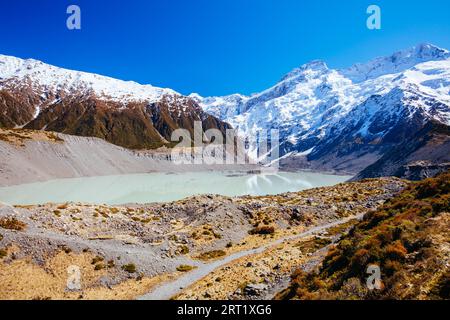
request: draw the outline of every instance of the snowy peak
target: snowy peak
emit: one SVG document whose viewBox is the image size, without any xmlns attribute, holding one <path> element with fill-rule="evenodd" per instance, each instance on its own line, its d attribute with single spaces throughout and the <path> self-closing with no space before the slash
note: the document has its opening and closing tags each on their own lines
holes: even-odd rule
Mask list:
<svg viewBox="0 0 450 320">
<path fill-rule="evenodd" d="M 93 92 L 97 97 L 119 102 L 141 101 L 152 102 L 158 101 L 165 95 L 180 95 L 171 89 L 166 89 L 150 86 L 152 85 L 142 85 L 132 81 L 124 81 L 96 74 L 70 70 L 65 69 L 46 64 L 40 61 L 32 59 L 23 59 L 2 55 L 0 55 L 0 88 L 10 85 L 18 86 L 31 84 L 40 88 L 45 93 L 51 92 L 58 95 L 65 93 L 72 93 L 76 92 L 80 94 Z"/>
<path fill-rule="evenodd" d="M 33 59 L 26 60 L 2 55 L 0 59 L 0 127 L 52 131 L 75 135 L 98 137 L 120 146 L 135 149 L 152 149 L 171 145 L 171 136 L 175 129 L 184 129 L 194 133 L 195 121 L 201 121 L 204 129 L 217 129 L 225 132 L 229 125 L 205 113 L 193 99 L 179 94 L 172 90 L 159 88 L 130 81 L 124 81 L 90 73 L 68 70 L 49 65 Z"/>
<path fill-rule="evenodd" d="M 320 75 L 328 71 L 329 70 L 327 64 L 323 61 L 319 60 L 315 60 L 301 66 L 301 67 L 293 69 L 293 70 L 283 77 L 281 81 L 283 81 L 297 77 L 301 76 L 310 75 L 315 76 Z"/>
<path fill-rule="evenodd" d="M 373 94 L 385 94 L 395 86 L 404 87 L 413 84 L 423 91 L 444 101 L 450 101 L 449 97 L 450 83 L 449 77 L 450 67 L 450 51 L 428 44 L 422 44 L 405 50 L 397 52 L 387 57 L 377 58 L 364 64 L 356 64 L 347 69 L 339 70 L 329 69 L 325 62 L 318 60 L 307 63 L 285 75 L 277 84 L 259 93 L 249 96 L 244 96 L 237 94 L 221 97 L 195 97 L 196 101 L 200 103 L 207 111 L 240 127 L 246 124 L 237 124 L 234 120 L 244 121 L 242 117 L 238 119 L 230 119 L 234 116 L 238 116 L 256 106 L 260 109 L 265 108 L 279 109 L 281 113 L 290 114 L 294 117 L 297 113 L 309 114 L 318 108 L 324 111 L 324 105 L 337 106 L 342 110 L 347 110 L 358 103 L 362 103 Z M 280 109 L 289 109 L 287 113 Z"/>
<path fill-rule="evenodd" d="M 251 96 L 232 95 L 224 97 L 203 98 L 196 97 L 198 102 L 206 111 L 231 124 L 244 137 L 254 136 L 262 130 L 279 129 L 281 155 L 292 154 L 303 155 L 306 150 L 314 150 L 307 154 L 308 163 L 297 162 L 299 167 L 335 170 L 358 170 L 380 156 L 383 152 L 408 138 L 429 121 L 436 121 L 445 125 L 450 125 L 450 52 L 429 44 L 422 44 L 402 51 L 342 70 L 329 69 L 325 62 L 319 60 L 313 61 L 293 70 L 274 86 Z M 347 163 L 345 159 L 353 159 Z"/>
<path fill-rule="evenodd" d="M 450 57 L 450 51 L 447 50 L 443 48 L 440 48 L 431 44 L 421 44 L 415 47 L 414 47 L 409 50 L 410 56 L 416 56 L 416 58 L 421 59 L 422 63 L 424 61 L 437 60 L 446 59 Z"/>
<path fill-rule="evenodd" d="M 388 57 L 380 57 L 363 64 L 358 63 L 348 68 L 339 71 L 341 74 L 355 82 L 361 82 L 389 74 L 398 73 L 406 70 L 420 63 L 431 61 L 436 61 L 445 60 L 450 58 L 450 53 L 449 51 L 430 44 L 421 44 L 419 45 L 405 50 L 399 51 Z"/>
</svg>

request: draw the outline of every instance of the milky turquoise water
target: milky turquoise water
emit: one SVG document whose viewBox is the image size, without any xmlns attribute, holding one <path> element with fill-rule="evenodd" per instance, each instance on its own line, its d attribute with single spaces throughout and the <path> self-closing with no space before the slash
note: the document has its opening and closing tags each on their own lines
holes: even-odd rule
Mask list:
<svg viewBox="0 0 450 320">
<path fill-rule="evenodd" d="M 334 185 L 349 180 L 350 176 L 338 176 L 318 173 L 304 172 L 284 172 L 260 174 L 245 174 L 229 172 L 188 172 L 184 173 L 156 173 L 64 179 L 0 188 L 0 201 L 14 205 L 41 204 L 49 202 L 80 202 L 96 204 L 114 204 L 137 203 L 164 202 L 178 200 L 189 196 L 203 194 L 218 194 L 228 196 L 277 194 L 287 192 L 293 192 L 311 188 Z"/>
</svg>

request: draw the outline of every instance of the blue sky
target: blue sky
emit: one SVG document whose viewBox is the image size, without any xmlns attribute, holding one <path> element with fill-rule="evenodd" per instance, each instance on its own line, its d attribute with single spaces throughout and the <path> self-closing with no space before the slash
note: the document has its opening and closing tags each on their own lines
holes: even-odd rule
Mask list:
<svg viewBox="0 0 450 320">
<path fill-rule="evenodd" d="M 272 85 L 292 69 L 314 59 L 323 59 L 333 68 L 344 67 L 423 42 L 428 42 L 450 49 L 450 1 L 446 0 L 344 0 L 310 0 L 158 0 L 13 0 L 0 3 L 0 53 L 25 58 L 34 58 L 58 66 L 102 74 L 122 79 L 172 88 L 184 94 L 197 92 L 203 95 L 223 95 L 237 92 L 247 94 L 260 91 Z M 82 12 L 82 30 L 72 32 L 66 28 L 66 7 L 71 4 L 79 5 Z M 366 9 L 371 4 L 380 5 L 382 12 L 382 30 L 371 31 L 366 28 Z"/>
</svg>

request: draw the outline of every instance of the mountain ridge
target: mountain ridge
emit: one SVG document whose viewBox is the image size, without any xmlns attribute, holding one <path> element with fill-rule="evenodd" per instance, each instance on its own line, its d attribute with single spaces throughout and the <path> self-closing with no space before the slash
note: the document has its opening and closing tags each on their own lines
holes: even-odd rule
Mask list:
<svg viewBox="0 0 450 320">
<path fill-rule="evenodd" d="M 280 133 L 281 166 L 287 168 L 335 171 L 355 174 L 376 161 L 386 152 L 415 134 L 430 121 L 437 121 L 450 126 L 450 51 L 428 44 L 422 44 L 415 47 L 394 53 L 393 55 L 374 59 L 365 64 L 356 64 L 346 69 L 335 70 L 328 68 L 325 62 L 319 60 L 313 61 L 291 71 L 281 81 L 270 88 L 252 96 L 233 95 L 222 97 L 212 97 L 202 98 L 197 95 L 192 96 L 206 111 L 231 124 L 243 136 L 251 136 L 262 130 L 278 129 Z"/>
<path fill-rule="evenodd" d="M 204 130 L 217 129 L 224 133 L 229 125 L 204 112 L 195 101 L 172 90 L 155 87 L 79 71 L 75 71 L 52 66 L 33 59 L 23 59 L 0 55 L 0 108 L 4 110 L 0 117 L 0 127 L 11 128 L 22 128 L 38 130 L 46 130 L 75 135 L 101 138 L 120 146 L 135 149 L 152 149 L 173 144 L 170 140 L 173 131 L 180 128 L 186 129 L 193 135 L 195 121 L 201 121 Z"/>
<path fill-rule="evenodd" d="M 0 127 L 55 131 L 73 135 L 97 137 L 123 147 L 135 149 L 150 149 L 174 145 L 170 141 L 171 133 L 178 128 L 185 128 L 193 135 L 195 121 L 201 121 L 204 129 L 218 129 L 223 133 L 233 126 L 242 137 L 256 136 L 263 130 L 279 129 L 280 133 L 280 166 L 285 169 L 304 169 L 352 174 L 357 174 L 382 158 L 386 154 L 417 135 L 431 120 L 450 126 L 450 51 L 428 44 L 422 44 L 384 57 L 376 58 L 364 64 L 358 63 L 346 69 L 330 69 L 324 61 L 315 60 L 296 68 L 284 76 L 277 84 L 259 93 L 248 96 L 237 94 L 221 97 L 202 97 L 196 93 L 186 97 L 170 89 L 165 89 L 83 72 L 58 68 L 33 59 L 25 60 L 0 54 L 0 107 L 4 110 L 0 117 Z M 249 149 L 249 156 L 257 157 L 258 149 Z M 432 161 L 440 159 L 427 159 L 429 166 L 440 165 Z"/>
</svg>

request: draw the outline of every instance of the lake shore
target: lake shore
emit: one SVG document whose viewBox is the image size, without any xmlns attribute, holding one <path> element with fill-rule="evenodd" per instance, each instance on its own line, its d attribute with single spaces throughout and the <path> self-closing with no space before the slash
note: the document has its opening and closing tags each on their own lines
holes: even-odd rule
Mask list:
<svg viewBox="0 0 450 320">
<path fill-rule="evenodd" d="M 0 201 L 14 205 L 37 205 L 47 203 L 79 202 L 81 203 L 118 205 L 130 203 L 143 204 L 149 203 L 177 201 L 187 197 L 199 195 L 210 194 L 233 197 L 250 195 L 255 196 L 273 195 L 304 190 L 313 188 L 331 186 L 344 182 L 352 177 L 348 176 L 339 176 L 308 172 L 274 172 L 264 173 L 253 171 L 201 171 L 197 172 L 177 172 L 123 175 L 62 179 L 0 188 Z"/>
</svg>

